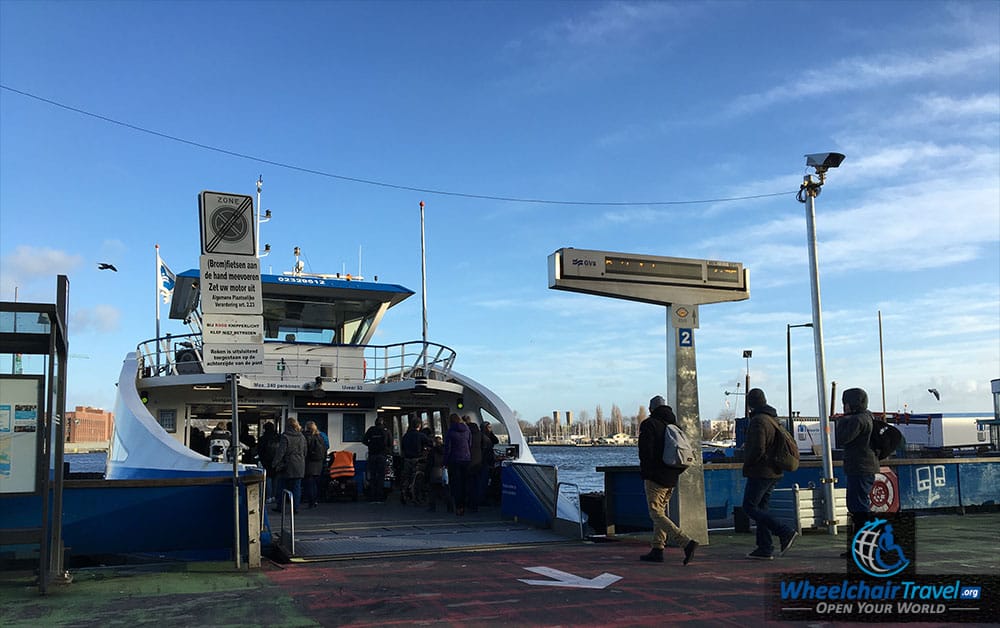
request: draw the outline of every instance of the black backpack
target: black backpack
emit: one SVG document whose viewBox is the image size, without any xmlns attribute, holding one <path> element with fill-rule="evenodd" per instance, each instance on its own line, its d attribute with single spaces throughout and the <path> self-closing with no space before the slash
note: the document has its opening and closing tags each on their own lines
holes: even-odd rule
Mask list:
<svg viewBox="0 0 1000 628">
<path fill-rule="evenodd" d="M 870 448 L 875 452 L 879 460 L 883 460 L 891 456 L 901 444 L 903 436 L 900 430 L 894 426 L 882 420 L 873 418 L 873 427 L 869 441 Z"/>
</svg>

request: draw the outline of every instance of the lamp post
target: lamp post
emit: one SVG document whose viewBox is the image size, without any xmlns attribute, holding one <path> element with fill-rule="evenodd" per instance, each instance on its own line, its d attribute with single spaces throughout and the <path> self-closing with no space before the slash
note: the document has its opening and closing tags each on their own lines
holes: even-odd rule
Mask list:
<svg viewBox="0 0 1000 628">
<path fill-rule="evenodd" d="M 746 359 L 745 392 L 748 393 L 750 388 L 750 382 L 749 361 L 752 356 L 752 350 L 743 350 L 743 358 Z M 744 397 L 745 418 L 749 418 L 749 408 L 746 402 L 746 397 Z"/>
<path fill-rule="evenodd" d="M 786 345 L 787 367 L 788 415 L 787 428 L 789 432 L 794 434 L 794 430 L 793 419 L 794 415 L 792 403 L 792 370 L 791 353 L 790 328 L 809 327 L 813 327 L 813 323 L 805 323 L 796 325 L 786 324 Z"/>
<path fill-rule="evenodd" d="M 817 180 L 811 175 L 805 175 L 796 199 L 806 204 L 807 240 L 810 268 L 814 345 L 816 368 L 817 396 L 821 433 L 823 476 L 821 480 L 824 489 L 825 517 L 829 535 L 837 535 L 837 524 L 834 507 L 834 483 L 829 416 L 825 380 L 825 362 L 818 266 L 816 251 L 815 200 L 820 193 L 825 180 L 827 169 L 838 167 L 845 157 L 843 154 L 830 152 L 806 155 L 808 167 L 812 167 L 816 170 Z"/>
</svg>

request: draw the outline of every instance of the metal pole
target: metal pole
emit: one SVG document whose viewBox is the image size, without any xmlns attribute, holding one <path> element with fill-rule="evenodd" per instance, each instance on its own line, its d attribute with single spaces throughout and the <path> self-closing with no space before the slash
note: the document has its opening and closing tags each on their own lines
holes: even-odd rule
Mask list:
<svg viewBox="0 0 1000 628">
<path fill-rule="evenodd" d="M 824 491 L 826 521 L 829 535 L 837 535 L 834 505 L 834 482 L 830 426 L 825 380 L 825 361 L 818 265 L 816 247 L 815 208 L 815 197 L 818 193 L 823 181 L 823 176 L 821 172 L 819 185 L 814 184 L 810 175 L 806 175 L 803 185 L 806 192 L 807 241 L 809 254 L 814 342 L 819 420 L 821 425 L 821 437 L 823 476 L 821 480 Z"/>
<path fill-rule="evenodd" d="M 788 406 L 788 423 L 787 427 L 790 433 L 794 433 L 794 414 L 792 402 L 792 365 L 791 356 L 790 329 L 797 327 L 813 327 L 812 323 L 794 325 L 786 324 L 786 345 L 787 367 Z"/>
<path fill-rule="evenodd" d="M 238 402 L 237 393 L 237 374 L 228 375 L 231 385 L 231 396 L 233 423 L 230 448 L 233 456 L 233 504 L 234 526 L 234 551 L 235 569 L 241 569 L 240 520 L 239 479 L 239 442 L 238 438 L 239 430 Z"/>
<path fill-rule="evenodd" d="M 790 324 L 786 324 L 786 352 L 787 374 L 787 383 L 788 411 L 787 428 L 789 432 L 794 435 L 792 401 L 792 382 L 791 363 Z"/>
<path fill-rule="evenodd" d="M 420 213 L 421 249 L 421 260 L 422 278 L 421 282 L 422 294 L 422 336 L 423 346 L 422 350 L 423 356 L 423 377 L 427 377 L 427 307 L 426 276 L 426 264 L 424 218 L 424 211 L 425 205 L 423 201 L 419 201 Z"/>
<path fill-rule="evenodd" d="M 881 381 L 882 405 L 882 416 L 885 420 L 886 413 L 884 363 L 883 342 L 883 335 L 881 311 L 879 309 L 878 314 L 879 337 L 880 359 Z"/>
<path fill-rule="evenodd" d="M 255 245 L 256 247 L 255 254 L 259 259 L 260 255 L 260 240 L 259 236 L 261 220 L 260 221 L 261 207 L 262 175 L 260 175 L 257 184 L 257 205 L 255 213 L 254 211 L 255 233 Z"/>
</svg>

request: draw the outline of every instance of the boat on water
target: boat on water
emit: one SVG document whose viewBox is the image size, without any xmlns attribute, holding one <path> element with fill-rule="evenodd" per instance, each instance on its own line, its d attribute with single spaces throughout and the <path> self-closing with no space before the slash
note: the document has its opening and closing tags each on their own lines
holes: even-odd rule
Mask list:
<svg viewBox="0 0 1000 628">
<path fill-rule="evenodd" d="M 420 340 L 383 345 L 370 344 L 385 313 L 414 293 L 401 285 L 371 281 L 349 275 L 304 273 L 298 258 L 290 271 L 260 275 L 263 307 L 263 363 L 250 372 L 221 373 L 205 371 L 205 320 L 200 308 L 202 279 L 198 268 L 176 274 L 170 301 L 170 318 L 187 324 L 188 334 L 167 334 L 141 342 L 125 357 L 118 383 L 114 428 L 105 475 L 106 479 L 141 479 L 233 474 L 229 456 L 198 453 L 198 432 L 209 433 L 216 425 L 233 421 L 234 408 L 242 439 L 251 442 L 261 435 L 265 422 L 273 422 L 280 432 L 288 418 L 296 417 L 301 425 L 312 420 L 329 439 L 329 451 L 352 451 L 362 469 L 368 452 L 361 439 L 379 417 L 392 432 L 397 445 L 411 418 L 418 419 L 439 435 L 447 431 L 449 414 L 469 415 L 476 423 L 490 422 L 508 460 L 531 463 L 535 460 L 511 409 L 494 391 L 455 370 L 456 351 L 444 345 Z M 242 473 L 253 468 L 252 455 L 243 455 Z M 238 378 L 235 395 L 231 393 L 230 376 Z"/>
</svg>

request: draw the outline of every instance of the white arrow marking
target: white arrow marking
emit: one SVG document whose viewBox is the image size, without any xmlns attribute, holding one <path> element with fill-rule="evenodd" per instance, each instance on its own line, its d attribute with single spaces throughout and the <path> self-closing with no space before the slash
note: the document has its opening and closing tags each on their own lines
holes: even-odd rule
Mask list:
<svg viewBox="0 0 1000 628">
<path fill-rule="evenodd" d="M 556 586 L 576 588 L 603 589 L 623 578 L 606 572 L 594 578 L 589 579 L 552 568 L 539 566 L 535 567 L 523 568 L 529 571 L 555 579 L 553 580 L 540 580 L 518 579 L 523 583 L 542 586 Z"/>
</svg>

